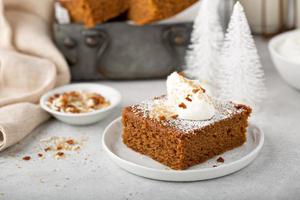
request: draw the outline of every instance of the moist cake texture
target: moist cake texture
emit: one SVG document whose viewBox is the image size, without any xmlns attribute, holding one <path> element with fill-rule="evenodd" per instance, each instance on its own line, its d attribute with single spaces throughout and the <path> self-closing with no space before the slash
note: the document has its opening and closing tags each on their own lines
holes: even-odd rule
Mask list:
<svg viewBox="0 0 300 200">
<path fill-rule="evenodd" d="M 118 16 L 125 12 L 129 19 L 135 22 L 135 24 L 142 25 L 146 24 L 170 17 L 180 12 L 190 6 L 198 0 L 60 0 L 61 4 L 69 11 L 72 22 L 83 22 L 86 27 L 92 27 L 99 23 L 102 23 L 107 21 Z"/>
<path fill-rule="evenodd" d="M 162 104 L 166 101 L 166 97 L 161 97 L 145 101 L 140 104 L 131 106 L 124 108 L 122 113 L 123 135 L 123 142 L 130 148 L 142 154 L 149 156 L 153 159 L 176 170 L 182 170 L 194 165 L 201 163 L 217 155 L 242 145 L 246 140 L 246 129 L 248 125 L 248 118 L 251 112 L 251 108 L 247 106 L 230 102 L 224 102 L 214 101 L 214 105 L 216 109 L 215 115 L 210 120 L 191 120 L 179 119 L 175 117 L 171 118 L 166 118 L 162 116 L 155 118 L 151 116 L 151 110 L 154 110 L 155 105 Z"/>
<path fill-rule="evenodd" d="M 113 18 L 119 15 L 127 10 L 129 6 L 129 0 L 60 0 L 60 1 L 65 8 L 67 8 L 70 14 L 72 21 L 77 22 L 84 22 L 85 26 L 88 27 L 92 27 L 99 23 L 101 23 Z"/>
<path fill-rule="evenodd" d="M 180 12 L 195 3 L 198 0 L 130 0 L 129 19 L 133 20 L 136 24 L 142 25 L 170 17 Z"/>
</svg>

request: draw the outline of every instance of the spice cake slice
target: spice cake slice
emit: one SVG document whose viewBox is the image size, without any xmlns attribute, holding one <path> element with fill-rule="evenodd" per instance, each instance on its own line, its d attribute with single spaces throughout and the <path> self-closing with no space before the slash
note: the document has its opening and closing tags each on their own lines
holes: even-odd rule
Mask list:
<svg viewBox="0 0 300 200">
<path fill-rule="evenodd" d="M 128 15 L 130 19 L 139 25 L 143 25 L 173 16 L 195 3 L 198 0 L 183 0 L 185 1 L 179 0 L 130 0 L 130 6 Z"/>
<path fill-rule="evenodd" d="M 191 166 L 201 163 L 217 155 L 242 145 L 246 140 L 246 129 L 248 125 L 247 121 L 251 111 L 250 107 L 230 102 L 223 102 L 215 101 L 213 102 L 216 109 L 216 113 L 211 119 L 205 120 L 192 120 L 180 119 L 176 116 L 172 116 L 167 118 L 158 112 L 156 117 L 151 114 L 156 109 L 156 105 L 160 105 L 165 103 L 167 97 L 160 97 L 143 102 L 140 104 L 131 106 L 124 108 L 122 114 L 123 136 L 123 141 L 127 146 L 135 151 L 148 156 L 157 161 L 173 169 L 180 170 L 186 169 Z"/>
<path fill-rule="evenodd" d="M 96 25 L 96 24 L 105 22 L 113 18 L 118 16 L 126 11 L 129 7 L 129 0 L 60 0 L 60 3 L 69 11 L 72 21 L 77 22 L 84 22 L 85 26 L 89 28 L 90 28 Z"/>
</svg>

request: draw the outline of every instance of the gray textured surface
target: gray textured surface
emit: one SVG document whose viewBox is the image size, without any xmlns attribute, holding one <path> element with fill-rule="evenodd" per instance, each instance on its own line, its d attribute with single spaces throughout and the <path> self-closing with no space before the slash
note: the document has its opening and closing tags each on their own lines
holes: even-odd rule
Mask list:
<svg viewBox="0 0 300 200">
<path fill-rule="evenodd" d="M 258 40 L 259 51 L 262 58 L 266 75 L 267 86 L 269 90 L 268 98 L 263 103 L 260 113 L 253 118 L 254 122 L 262 127 L 266 135 L 265 145 L 261 153 L 255 161 L 248 167 L 231 175 L 216 179 L 205 181 L 185 183 L 174 183 L 151 180 L 135 176 L 122 170 L 109 160 L 108 156 L 102 150 L 100 140 L 104 127 L 113 119 L 120 115 L 120 108 L 107 119 L 95 125 L 84 127 L 74 127 L 52 120 L 37 129 L 21 143 L 0 154 L 0 199 L 123 199 L 131 199 L 135 200 L 144 199 L 148 200 L 157 199 L 236 199 L 240 200 L 247 199 L 300 199 L 300 191 L 300 93 L 286 85 L 278 75 L 270 61 L 269 55 L 266 48 L 266 42 Z M 88 140 L 81 153 L 73 155 L 62 160 L 55 160 L 50 157 L 43 160 L 37 159 L 34 146 L 39 146 L 39 139 L 51 135 L 70 135 L 74 137 L 87 136 Z M 123 97 L 122 106 L 138 102 L 150 96 L 162 94 L 165 90 L 164 80 L 158 81 L 110 82 L 101 82 L 114 87 L 121 91 Z M 32 155 L 33 159 L 27 162 L 22 160 L 22 155 Z"/>
</svg>

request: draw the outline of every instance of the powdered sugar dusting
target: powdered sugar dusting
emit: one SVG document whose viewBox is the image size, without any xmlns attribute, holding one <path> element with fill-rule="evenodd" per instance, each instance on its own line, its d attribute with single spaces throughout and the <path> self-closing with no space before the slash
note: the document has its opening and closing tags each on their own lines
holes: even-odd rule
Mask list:
<svg viewBox="0 0 300 200">
<path fill-rule="evenodd" d="M 216 113 L 215 114 L 211 119 L 207 120 L 195 120 L 175 119 L 169 118 L 166 120 L 160 120 L 156 118 L 154 118 L 152 113 L 154 109 L 158 105 L 165 105 L 168 98 L 164 97 L 159 97 L 157 98 L 151 99 L 144 101 L 141 103 L 137 105 L 135 105 L 131 107 L 134 113 L 138 114 L 142 114 L 143 117 L 150 118 L 160 121 L 163 125 L 167 126 L 171 126 L 176 128 L 180 130 L 185 133 L 193 133 L 194 130 L 203 128 L 204 127 L 215 123 L 216 122 L 223 120 L 235 114 L 236 114 L 240 113 L 244 111 L 244 109 L 238 109 L 236 108 L 234 103 L 230 102 L 222 102 L 215 100 L 213 100 L 214 105 L 216 109 Z"/>
</svg>

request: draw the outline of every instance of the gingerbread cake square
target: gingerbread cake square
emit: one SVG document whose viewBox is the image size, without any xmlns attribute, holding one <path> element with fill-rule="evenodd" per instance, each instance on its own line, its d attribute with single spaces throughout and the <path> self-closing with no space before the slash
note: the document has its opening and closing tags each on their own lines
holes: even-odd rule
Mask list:
<svg viewBox="0 0 300 200">
<path fill-rule="evenodd" d="M 248 118 L 251 112 L 251 108 L 247 106 L 230 102 L 225 102 L 213 101 L 217 112 L 211 119 L 198 121 L 192 120 L 179 119 L 175 116 L 167 119 L 163 116 L 156 118 L 150 117 L 150 112 L 154 105 L 160 101 L 166 101 L 166 97 L 160 97 L 149 100 L 137 105 L 130 106 L 123 109 L 122 115 L 123 135 L 122 133 L 123 141 L 127 146 L 135 151 L 148 156 L 157 161 L 175 170 L 182 170 L 194 165 L 201 163 L 217 155 L 225 152 L 241 145 L 245 143 L 246 139 L 246 131 L 248 124 Z"/>
</svg>

